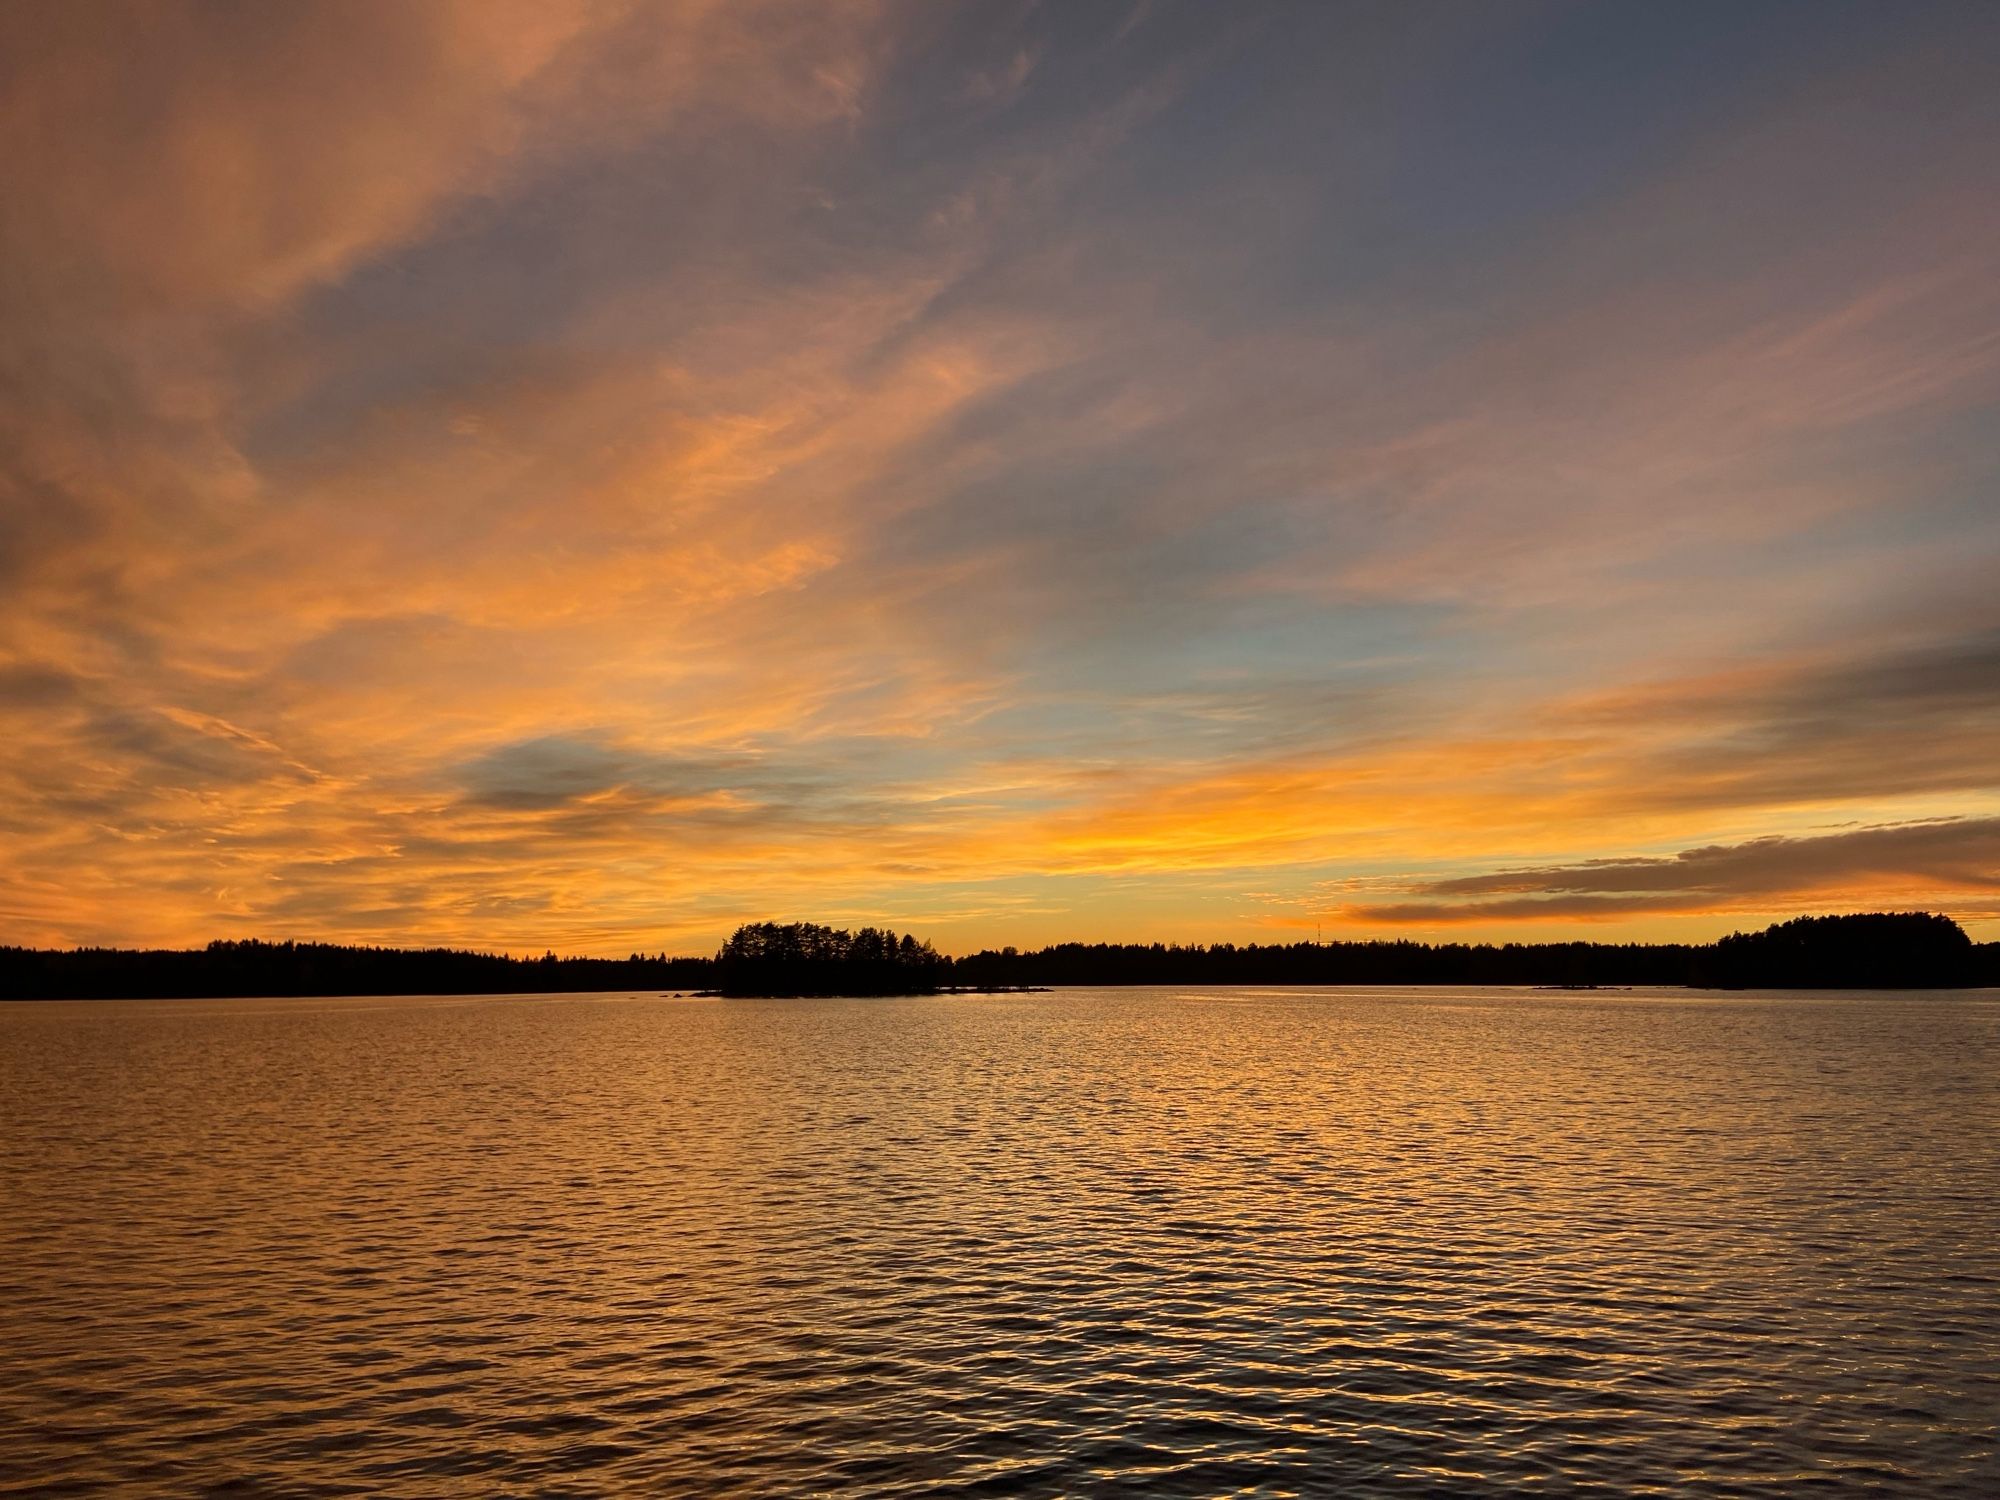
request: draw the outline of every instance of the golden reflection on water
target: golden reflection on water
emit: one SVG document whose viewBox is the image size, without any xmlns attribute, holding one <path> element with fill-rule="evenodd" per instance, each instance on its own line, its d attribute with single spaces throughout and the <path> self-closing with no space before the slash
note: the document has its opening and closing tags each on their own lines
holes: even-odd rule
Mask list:
<svg viewBox="0 0 2000 1500">
<path fill-rule="evenodd" d="M 1990 997 L 1756 997 L 1162 990 L 890 1001 L 693 1002 L 635 997 L 32 1005 L 0 1010 L 7 1383 L 0 1484 L 136 1493 L 227 1482 L 295 1494 L 631 1487 L 729 1493 L 919 1493 L 945 1483 L 1002 1493 L 1508 1493 L 1534 1484 L 1576 1492 L 1780 1493 L 1808 1478 L 1875 1493 L 1992 1495 L 2000 1391 L 2000 1003 Z"/>
</svg>

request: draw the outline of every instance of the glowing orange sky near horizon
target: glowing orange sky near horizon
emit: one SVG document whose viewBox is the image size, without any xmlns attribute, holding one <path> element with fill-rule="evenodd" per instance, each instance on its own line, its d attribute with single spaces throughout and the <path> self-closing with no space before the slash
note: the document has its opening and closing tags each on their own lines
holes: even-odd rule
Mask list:
<svg viewBox="0 0 2000 1500">
<path fill-rule="evenodd" d="M 1987 74 L 2000 12 L 1947 6 L 1791 8 L 1084 7 L 353 0 L 348 4 L 9 7 L 0 20 L 0 763 L 0 943 L 173 945 L 247 935 L 601 953 L 707 950 L 744 919 L 888 922 L 954 950 L 1079 939 L 1707 937 L 1808 911 L 1928 907 L 2000 938 L 2000 108 Z"/>
</svg>

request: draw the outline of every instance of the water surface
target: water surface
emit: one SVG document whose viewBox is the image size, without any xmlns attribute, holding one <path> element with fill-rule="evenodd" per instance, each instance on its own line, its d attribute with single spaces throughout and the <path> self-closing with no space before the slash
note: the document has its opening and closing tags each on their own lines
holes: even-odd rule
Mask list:
<svg viewBox="0 0 2000 1500">
<path fill-rule="evenodd" d="M 0 1490 L 69 1494 L 923 1494 L 2000 1495 L 2000 996 L 1566 994 L 1489 990 L 1155 990 L 900 1000 L 720 1001 L 641 996 L 87 1003 L 0 1006 Z"/>
</svg>

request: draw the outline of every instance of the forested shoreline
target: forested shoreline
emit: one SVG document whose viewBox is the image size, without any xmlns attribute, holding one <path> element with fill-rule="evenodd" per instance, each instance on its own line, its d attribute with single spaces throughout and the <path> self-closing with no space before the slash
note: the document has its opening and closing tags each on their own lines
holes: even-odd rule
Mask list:
<svg viewBox="0 0 2000 1500">
<path fill-rule="evenodd" d="M 2000 943 L 1974 944 L 1950 918 L 1924 913 L 1807 917 L 1707 944 L 1430 944 L 1399 940 L 1274 944 L 1059 944 L 1027 952 L 1009 948 L 951 957 L 910 936 L 871 927 L 852 932 L 811 923 L 747 924 L 713 958 L 634 954 L 625 958 L 525 957 L 447 949 L 403 949 L 309 942 L 219 941 L 194 950 L 0 948 L 0 998 L 132 998 L 592 992 L 609 990 L 710 991 L 733 995 L 906 994 L 952 989 L 1121 985 L 1449 985 L 1884 988 L 2000 985 Z"/>
</svg>

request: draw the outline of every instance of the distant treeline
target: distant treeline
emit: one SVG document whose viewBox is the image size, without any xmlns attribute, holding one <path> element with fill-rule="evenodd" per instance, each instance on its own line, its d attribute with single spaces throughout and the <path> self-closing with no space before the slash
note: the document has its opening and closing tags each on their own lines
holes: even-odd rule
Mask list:
<svg viewBox="0 0 2000 1500">
<path fill-rule="evenodd" d="M 558 957 L 521 958 L 440 948 L 415 950 L 318 943 L 245 941 L 216 941 L 199 950 L 127 950 L 91 948 L 64 951 L 0 948 L 0 996 L 19 998 L 125 998 L 524 993 L 704 988 L 713 981 L 712 960 L 635 954 L 626 959 Z"/>
<path fill-rule="evenodd" d="M 1711 944 L 1426 944 L 1406 941 L 1217 945 L 1060 944 L 1026 953 L 1009 948 L 950 959 L 913 937 L 871 927 L 855 932 L 808 923 L 746 925 L 714 957 L 520 958 L 444 949 L 410 950 L 296 942 L 218 941 L 196 951 L 0 948 L 0 998 L 122 998 L 579 992 L 613 990 L 708 990 L 730 995 L 912 994 L 952 987 L 1135 985 L 1686 985 L 1727 988 L 1918 988 L 2000 984 L 2000 943 L 1976 945 L 1947 916 L 1907 913 L 1799 918 L 1753 934 L 1735 934 Z"/>
<path fill-rule="evenodd" d="M 964 985 L 1254 984 L 1651 985 L 1717 987 L 1880 988 L 2000 985 L 2000 944 L 1975 945 L 1950 917 L 1925 913 L 1801 917 L 1754 934 L 1734 934 L 1711 944 L 1508 943 L 1503 945 L 1374 941 L 1269 945 L 1061 944 L 1028 953 L 988 950 L 953 961 L 952 981 Z"/>
</svg>

